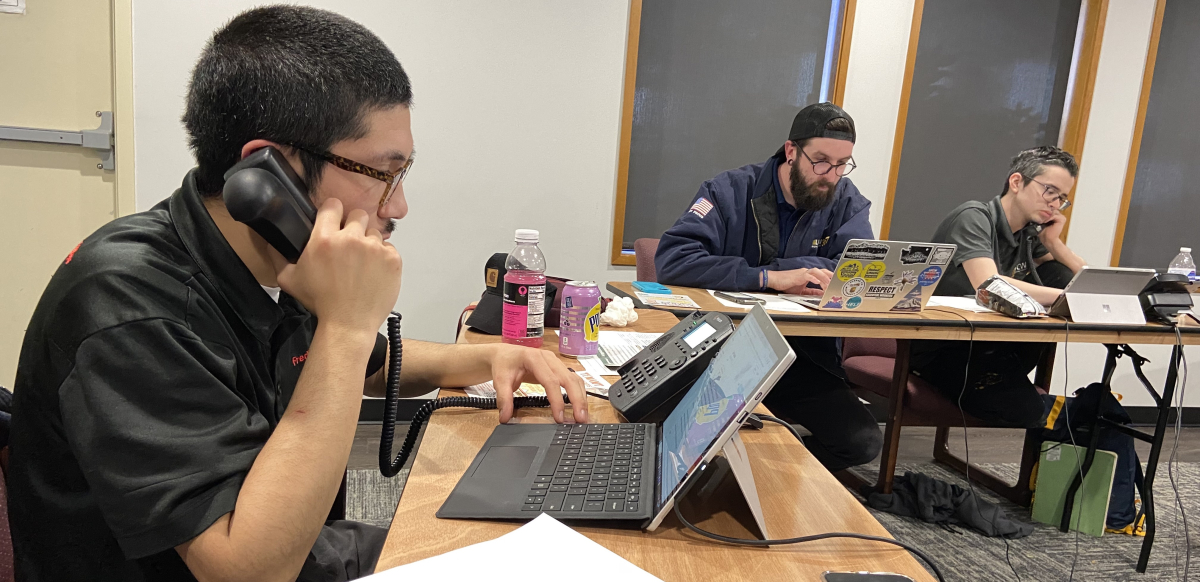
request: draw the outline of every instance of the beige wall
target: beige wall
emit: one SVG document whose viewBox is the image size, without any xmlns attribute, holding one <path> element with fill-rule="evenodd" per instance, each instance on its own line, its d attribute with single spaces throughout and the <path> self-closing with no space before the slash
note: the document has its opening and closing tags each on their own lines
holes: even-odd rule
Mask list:
<svg viewBox="0 0 1200 582">
<path fill-rule="evenodd" d="M 0 385 L 12 386 L 24 330 L 45 285 L 65 256 L 78 242 L 115 215 L 119 198 L 117 173 L 98 169 L 99 155 L 79 147 L 59 145 L 0 141 L 0 198 L 5 210 L 0 217 L 0 325 Z M 42 0 L 28 3 L 25 15 L 0 14 L 0 79 L 4 80 L 0 98 L 0 125 L 76 131 L 98 127 L 97 110 L 114 110 L 112 22 L 122 14 L 128 19 L 128 0 L 114 4 L 106 0 Z M 126 211 L 132 210 L 132 155 L 118 159 L 129 179 L 122 183 Z M 120 121 L 125 145 L 132 145 L 128 122 L 131 111 L 125 110 Z M 132 94 L 131 74 L 126 65 L 125 85 Z"/>
</svg>

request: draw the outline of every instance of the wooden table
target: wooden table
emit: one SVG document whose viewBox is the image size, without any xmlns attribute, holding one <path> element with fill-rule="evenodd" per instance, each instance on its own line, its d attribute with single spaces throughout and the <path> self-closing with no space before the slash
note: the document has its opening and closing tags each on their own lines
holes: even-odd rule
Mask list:
<svg viewBox="0 0 1200 582">
<path fill-rule="evenodd" d="M 973 338 L 978 341 L 1063 342 L 1069 340 L 1075 343 L 1134 344 L 1172 345 L 1177 341 L 1171 327 L 1155 323 L 1139 326 L 1100 324 L 1066 323 L 1060 318 L 1049 318 L 1020 320 L 993 313 L 979 313 L 943 307 L 926 308 L 922 313 L 861 313 L 850 311 L 812 311 L 805 313 L 767 311 L 784 336 L 850 337 L 909 339 L 965 340 Z M 719 311 L 739 320 L 748 310 L 725 307 L 706 290 L 679 286 L 670 286 L 672 293 L 691 297 L 703 311 Z M 644 307 L 628 282 L 609 282 L 606 288 L 613 293 L 633 299 L 636 307 Z M 1200 345 L 1200 326 L 1180 326 L 1184 345 Z M 665 310 L 678 316 L 688 314 L 692 310 L 671 309 Z"/>
<path fill-rule="evenodd" d="M 919 313 L 862 313 L 851 311 L 811 311 L 804 313 L 767 311 L 784 336 L 893 338 L 897 340 L 893 380 L 886 402 L 888 409 L 877 489 L 890 494 L 909 379 L 910 341 L 915 339 L 1032 342 L 1104 343 L 1110 351 L 1100 378 L 1107 391 L 1116 366 L 1120 344 L 1147 344 L 1172 345 L 1181 340 L 1184 345 L 1200 345 L 1200 328 L 1183 317 L 1178 338 L 1173 327 L 1157 323 L 1130 325 L 1068 323 L 1064 318 L 1017 319 L 993 313 L 980 313 L 944 307 L 927 308 Z M 1146 514 L 1146 532 L 1136 569 L 1144 574 L 1155 535 L 1154 505 L 1152 489 L 1172 404 L 1182 349 L 1175 346 L 1161 396 L 1147 384 L 1156 401 L 1158 412 L 1154 433 L 1150 434 L 1095 418 L 1089 421 L 1092 438 L 1082 469 L 1085 475 L 1092 464 L 1097 442 L 1098 426 L 1114 429 L 1151 444 L 1145 476 L 1147 494 L 1142 501 Z M 1031 498 L 1029 483 L 1040 443 L 1034 433 L 1027 433 L 1018 483 L 1012 486 L 983 468 L 970 466 L 970 479 L 1019 504 L 1029 505 Z M 703 311 L 721 311 L 736 320 L 744 316 L 749 310 L 725 307 L 706 290 L 671 285 L 671 293 L 691 297 Z M 939 425 L 935 439 L 934 458 L 964 473 L 966 461 L 951 454 L 947 445 L 948 427 Z M 1054 354 L 1049 349 L 1038 367 L 1036 384 L 1048 389 Z M 629 282 L 610 282 L 606 288 L 615 294 L 632 298 L 638 307 L 644 307 Z M 1082 479 L 1077 476 L 1066 497 L 1068 509 Z M 857 475 L 843 475 L 849 483 L 864 484 Z M 1066 532 L 1070 511 L 1065 510 L 1060 530 Z M 676 315 L 689 314 L 692 310 L 665 310 Z"/>
<path fill-rule="evenodd" d="M 579 526 L 575 530 L 663 580 L 791 580 L 818 581 L 825 570 L 869 570 L 901 573 L 926 582 L 934 579 L 906 550 L 876 542 L 841 539 L 767 548 L 729 546 L 708 540 L 685 529 L 671 515 L 655 532 Z M 427 426 L 379 562 L 379 570 L 413 562 L 503 535 L 521 525 L 514 522 L 440 520 L 434 516 L 495 426 L 497 412 L 450 408 L 436 412 Z M 769 423 L 760 431 L 745 429 L 740 432 L 746 447 L 768 527 L 773 536 L 784 537 L 839 531 L 892 537 L 859 502 L 784 428 Z M 731 536 L 754 537 L 747 525 L 754 523 L 746 507 L 719 501 L 741 498 L 718 488 L 714 499 L 701 503 L 688 499 L 682 510 L 701 528 Z M 640 319 L 626 331 L 664 332 L 678 320 L 664 311 L 639 310 Z M 615 411 L 605 399 L 590 397 L 588 414 L 592 422 L 620 422 Z M 554 550 L 546 548 L 515 556 L 510 564 L 496 564 L 498 570 L 537 567 L 537 552 Z M 548 409 L 519 409 L 518 422 L 551 422 Z M 460 343 L 492 343 L 499 339 L 464 328 L 459 338 Z M 543 348 L 557 351 L 556 335 L 548 332 Z"/>
</svg>

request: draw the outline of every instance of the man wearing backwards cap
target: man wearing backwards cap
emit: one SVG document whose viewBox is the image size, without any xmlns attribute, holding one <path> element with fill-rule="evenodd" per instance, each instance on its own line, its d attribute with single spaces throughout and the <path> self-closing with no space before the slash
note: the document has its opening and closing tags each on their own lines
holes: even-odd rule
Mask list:
<svg viewBox="0 0 1200 582">
<path fill-rule="evenodd" d="M 688 211 L 661 237 L 655 260 L 659 283 L 735 291 L 777 290 L 788 293 L 822 293 L 849 239 L 874 239 L 869 219 L 870 203 L 846 176 L 855 166 L 851 155 L 856 135 L 853 120 L 843 109 L 828 102 L 807 106 L 796 115 L 786 143 L 766 161 L 725 172 L 702 184 Z M 840 361 L 839 347 L 834 338 L 788 337 L 798 358 L 764 402 L 781 418 L 805 426 L 812 434 L 804 444 L 831 472 L 871 461 L 879 452 L 883 441 L 877 422 L 848 387 Z"/>
</svg>

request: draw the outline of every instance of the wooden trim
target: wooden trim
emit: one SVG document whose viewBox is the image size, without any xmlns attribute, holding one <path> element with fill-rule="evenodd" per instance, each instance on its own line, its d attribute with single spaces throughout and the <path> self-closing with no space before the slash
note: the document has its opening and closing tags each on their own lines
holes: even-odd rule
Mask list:
<svg viewBox="0 0 1200 582">
<path fill-rule="evenodd" d="M 115 218 L 136 212 L 134 140 L 134 109 L 132 0 L 112 0 L 110 4 L 112 48 L 112 91 L 115 161 Z"/>
<path fill-rule="evenodd" d="M 1099 60 L 1108 8 L 1109 0 L 1083 0 L 1083 36 L 1077 41 L 1081 44 L 1071 81 L 1070 93 L 1072 97 L 1066 112 L 1066 129 L 1061 141 L 1063 149 L 1074 155 L 1077 161 L 1082 165 L 1082 157 Z M 1069 207 L 1065 213 L 1067 220 L 1060 236 L 1066 241 L 1073 209 Z M 1078 180 L 1068 195 L 1069 200 L 1074 201 Z"/>
<path fill-rule="evenodd" d="M 611 265 L 635 265 L 635 257 L 621 255 L 624 230 L 624 220 L 628 182 L 634 106 L 636 91 L 636 77 L 642 0 L 631 0 L 627 44 L 621 126 L 613 236 L 611 255 Z"/>
<path fill-rule="evenodd" d="M 857 0 L 845 0 L 840 27 L 838 52 L 836 56 L 834 87 L 831 101 L 840 107 L 843 105 L 848 68 L 851 43 Z"/>
<path fill-rule="evenodd" d="M 1109 264 L 1116 267 L 1119 263 L 1127 221 L 1127 216 L 1131 200 L 1147 111 L 1165 9 L 1166 0 L 1156 0 L 1155 13 L 1143 77 L 1139 102 L 1121 202 L 1119 210 L 1114 242 Z"/>
<path fill-rule="evenodd" d="M 884 210 L 880 230 L 880 238 L 886 240 L 888 237 L 901 158 L 912 86 L 912 80 L 914 72 L 924 5 L 924 0 L 915 0 L 909 43 L 894 141 L 891 166 L 886 194 Z"/>
</svg>

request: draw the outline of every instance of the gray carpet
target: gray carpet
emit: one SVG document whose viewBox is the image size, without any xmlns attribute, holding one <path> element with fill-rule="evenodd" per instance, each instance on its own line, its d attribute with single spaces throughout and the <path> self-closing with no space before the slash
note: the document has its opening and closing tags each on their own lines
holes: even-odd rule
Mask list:
<svg viewBox="0 0 1200 582">
<path fill-rule="evenodd" d="M 347 519 L 384 527 L 389 527 L 402 493 L 410 468 L 405 466 L 394 478 L 384 478 L 378 469 L 353 469 L 348 471 L 347 484 L 346 515 Z"/>
<path fill-rule="evenodd" d="M 1147 572 L 1138 575 L 1134 568 L 1143 538 L 1110 534 L 1097 539 L 1083 534 L 1078 537 L 1078 554 L 1073 581 L 1162 581 L 1183 579 L 1183 534 L 1178 535 L 1178 553 L 1173 548 L 1173 533 L 1183 531 L 1175 522 L 1174 498 L 1164 462 L 1156 479 L 1158 525 L 1156 540 Z M 1005 545 L 1002 540 L 987 538 L 965 530 L 955 534 L 933 525 L 871 510 L 875 516 L 894 537 L 918 547 L 936 561 L 948 580 L 979 582 L 1018 580 L 1005 561 Z M 1009 541 L 1009 557 L 1021 581 L 1067 581 L 1076 550 L 1075 533 L 1065 534 L 1050 526 L 1035 523 L 1035 532 L 1027 538 Z M 351 469 L 348 479 L 347 518 L 385 527 L 389 525 L 408 474 L 408 467 L 392 479 L 383 478 L 377 469 Z M 1189 515 L 1189 528 L 1193 534 L 1193 545 L 1200 545 L 1200 487 L 1200 463 L 1177 463 L 1175 474 L 1186 510 L 1194 510 Z M 965 486 L 960 476 L 940 464 L 900 465 L 896 474 L 911 470 Z M 1031 523 L 1028 511 L 1004 501 L 977 486 L 976 491 L 989 501 L 1002 504 L 1012 518 Z M 1017 464 L 986 465 L 995 474 L 1016 481 Z M 1200 580 L 1200 552 L 1193 548 L 1189 580 Z"/>
<path fill-rule="evenodd" d="M 1009 554 L 1016 576 L 1005 561 L 1005 542 L 1000 539 L 987 538 L 966 530 L 956 534 L 934 525 L 873 510 L 873 514 L 895 538 L 911 544 L 925 552 L 936 561 L 948 580 L 1003 581 L 1019 580 L 1044 582 L 1068 580 L 1076 553 L 1075 532 L 1063 533 L 1053 526 L 1032 522 L 1028 511 L 1004 500 L 977 486 L 975 491 L 988 501 L 1000 504 L 1012 518 L 1035 525 L 1034 533 L 1026 538 L 1009 541 Z M 1135 567 L 1143 538 L 1112 534 L 1096 538 L 1081 533 L 1078 537 L 1078 552 L 1073 581 L 1150 581 L 1183 580 L 1184 558 L 1182 524 L 1176 525 L 1175 497 L 1163 461 L 1155 485 L 1157 525 L 1155 542 L 1146 574 L 1137 574 Z M 1196 511 L 1188 514 L 1193 546 L 1200 545 L 1200 529 L 1196 526 L 1200 515 L 1200 463 L 1176 463 L 1175 480 L 1179 487 L 1185 510 Z M 939 464 L 899 465 L 897 475 L 910 471 L 921 472 L 936 478 L 966 486 L 960 475 Z M 983 467 L 1012 483 L 1016 480 L 1018 464 L 990 464 Z M 1188 580 L 1200 580 L 1200 551 L 1193 547 Z M 1174 532 L 1178 532 L 1178 553 L 1172 548 Z M 1176 554 L 1179 559 L 1178 569 L 1175 562 Z"/>
</svg>

